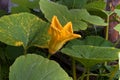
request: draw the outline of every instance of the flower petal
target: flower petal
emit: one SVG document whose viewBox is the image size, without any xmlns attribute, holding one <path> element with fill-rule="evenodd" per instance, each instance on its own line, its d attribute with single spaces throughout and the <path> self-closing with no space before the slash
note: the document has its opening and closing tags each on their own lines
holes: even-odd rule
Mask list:
<svg viewBox="0 0 120 80">
<path fill-rule="evenodd" d="M 54 32 L 52 31 L 59 31 L 60 32 L 63 28 L 58 19 L 57 20 L 57 16 L 53 16 L 51 24 L 49 29 L 48 32 L 50 35 L 53 35 Z"/>
<path fill-rule="evenodd" d="M 64 29 L 62 26 L 56 16 L 55 15 L 52 19 L 52 21 L 50 27 L 48 31 L 51 37 L 51 39 L 49 43 L 49 53 L 52 54 L 56 53 L 61 47 L 62 49 L 62 47 L 66 42 L 75 38 L 77 38 L 82 37 L 80 35 L 76 34 L 73 33 L 72 24 L 73 23 L 69 22 L 64 26 Z"/>
<path fill-rule="evenodd" d="M 68 22 L 64 27 L 63 29 L 66 31 L 71 32 L 69 33 L 73 33 L 72 24 L 71 22 Z"/>
<path fill-rule="evenodd" d="M 66 43 L 66 42 L 76 38 L 80 38 L 82 36 L 78 34 L 70 34 L 65 38 L 64 38 L 63 42 Z"/>
<path fill-rule="evenodd" d="M 63 28 L 58 19 L 57 20 L 57 16 L 53 16 L 52 20 L 51 27 L 53 27 L 59 30 L 62 30 Z"/>
</svg>

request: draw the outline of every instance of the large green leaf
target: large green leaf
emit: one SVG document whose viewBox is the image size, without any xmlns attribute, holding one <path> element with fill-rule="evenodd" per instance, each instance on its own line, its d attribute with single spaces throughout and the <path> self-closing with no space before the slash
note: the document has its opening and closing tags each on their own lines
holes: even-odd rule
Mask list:
<svg viewBox="0 0 120 80">
<path fill-rule="evenodd" d="M 67 10 L 69 9 L 65 6 L 55 3 L 51 1 L 44 0 L 40 0 L 40 8 L 45 15 L 46 18 L 51 22 L 52 17 L 55 15 L 56 15 L 62 24 L 63 25 L 64 25 L 68 22 L 70 21 L 74 24 L 73 25 L 74 30 L 85 30 L 87 27 L 86 21 L 92 24 L 99 25 L 104 25 L 104 26 L 108 24 L 104 23 L 104 20 L 97 16 L 92 16 L 85 10 L 87 9 L 79 9 Z M 81 21 L 84 20 L 85 22 Z"/>
<path fill-rule="evenodd" d="M 97 16 L 91 15 L 87 11 L 86 9 L 73 9 L 71 11 L 72 12 L 72 15 L 75 15 L 78 21 L 79 19 L 81 19 L 92 24 L 94 24 L 99 26 L 100 25 L 100 26 L 104 26 L 108 24 L 104 22 L 104 20 L 101 18 Z M 74 13 L 75 13 L 75 14 Z"/>
<path fill-rule="evenodd" d="M 61 51 L 66 54 L 72 57 L 73 57 L 77 60 L 81 62 L 85 67 L 90 67 L 98 63 L 106 61 L 114 60 L 118 59 L 118 54 L 116 54 L 120 52 L 120 50 L 118 49 L 113 48 L 113 44 L 110 42 L 101 37 L 97 36 L 89 36 L 84 39 L 83 40 L 75 39 L 69 42 Z"/>
<path fill-rule="evenodd" d="M 89 3 L 84 6 L 84 7 L 88 9 L 93 8 L 100 9 L 104 10 L 106 8 L 106 4 L 105 1 L 95 1 L 90 3 Z"/>
<path fill-rule="evenodd" d="M 8 16 L 4 16 L 0 18 L 0 41 L 1 41 L 9 45 L 18 46 L 24 45 L 22 46 L 25 48 L 32 46 L 47 47 L 48 40 L 48 36 L 49 37 L 47 33 L 48 27 L 49 27 L 47 23 L 43 21 L 34 15 L 27 13 L 21 13 L 19 14 L 13 14 Z"/>
<path fill-rule="evenodd" d="M 118 53 L 120 53 L 120 49 L 118 49 L 111 47 L 101 47 L 86 45 L 75 45 L 77 46 L 67 47 L 63 48 L 61 51 L 65 54 L 72 57 L 76 60 L 82 63 L 85 67 L 89 67 L 90 68 L 96 64 L 99 63 L 107 61 L 117 60 L 118 58 Z"/>
<path fill-rule="evenodd" d="M 113 47 L 113 43 L 111 43 L 111 42 L 106 40 L 103 38 L 99 36 L 87 36 L 86 38 L 82 40 L 76 39 L 70 41 L 66 46 L 66 47 L 70 47 L 76 45 L 89 45 L 93 46 L 106 47 Z"/>
<path fill-rule="evenodd" d="M 12 66 L 10 67 L 9 80 L 72 80 L 72 78 L 70 78 L 67 74 L 59 65 L 59 64 L 54 61 L 46 59 L 47 58 L 44 58 L 41 56 L 33 54 L 29 54 L 27 55 L 18 57 Z"/>
<path fill-rule="evenodd" d="M 32 9 L 39 9 L 39 2 L 38 4 L 39 0 L 12 0 L 10 1 L 16 5 L 15 7 L 14 5 L 11 9 L 13 10 L 10 12 L 14 13 L 19 12 L 29 12 L 31 8 Z"/>
<path fill-rule="evenodd" d="M 29 8 L 33 8 L 31 9 L 35 8 L 39 8 L 39 2 L 38 4 L 39 0 L 12 0 L 10 1 L 16 4 L 18 4 L 18 6 L 21 5 L 19 6 L 24 6 Z"/>
<path fill-rule="evenodd" d="M 68 17 L 70 17 L 70 13 L 66 6 L 61 5 L 53 2 L 51 1 L 44 0 L 40 0 L 40 4 L 39 2 L 40 6 L 40 8 L 45 15 L 46 18 L 51 22 L 52 17 L 55 15 L 56 15 L 62 24 L 63 25 L 65 25 L 69 20 L 70 22 L 70 18 Z"/>
<path fill-rule="evenodd" d="M 61 1 L 57 1 L 60 3 L 67 6 L 69 9 L 74 8 L 78 8 L 76 9 L 81 8 L 87 3 L 88 0 L 59 0 Z"/>
</svg>

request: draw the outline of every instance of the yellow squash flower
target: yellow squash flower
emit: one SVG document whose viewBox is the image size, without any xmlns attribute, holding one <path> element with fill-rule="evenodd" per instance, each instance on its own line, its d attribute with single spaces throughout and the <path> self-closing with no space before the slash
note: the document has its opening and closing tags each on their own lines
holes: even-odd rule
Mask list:
<svg viewBox="0 0 120 80">
<path fill-rule="evenodd" d="M 49 43 L 49 53 L 52 54 L 56 53 L 66 42 L 75 38 L 77 38 L 82 37 L 80 35 L 76 34 L 73 33 L 72 24 L 71 22 L 68 22 L 63 28 L 56 16 L 53 16 L 51 24 L 49 30 L 48 31 L 49 35 L 50 33 L 51 39 Z"/>
</svg>

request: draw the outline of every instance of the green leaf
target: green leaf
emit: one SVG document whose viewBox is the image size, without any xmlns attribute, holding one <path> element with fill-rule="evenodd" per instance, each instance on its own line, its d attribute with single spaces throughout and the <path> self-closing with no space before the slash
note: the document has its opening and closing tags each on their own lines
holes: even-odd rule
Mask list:
<svg viewBox="0 0 120 80">
<path fill-rule="evenodd" d="M 77 8 L 82 8 L 87 2 L 89 0 L 59 0 L 61 1 L 57 1 L 60 3 L 67 6 L 69 9 L 75 8 L 79 9 Z"/>
<path fill-rule="evenodd" d="M 76 12 L 76 10 L 81 10 L 79 9 L 72 9 L 69 11 L 71 15 L 69 18 L 71 17 L 70 21 L 71 20 L 72 21 L 74 30 L 86 30 L 86 29 L 88 26 L 86 22 L 82 21 L 82 18 L 80 16 L 80 12 Z"/>
<path fill-rule="evenodd" d="M 17 4 L 19 5 L 17 6 L 24 6 L 25 7 L 34 9 L 35 8 L 39 8 L 39 2 L 38 4 L 39 0 L 13 0 L 10 2 Z"/>
<path fill-rule="evenodd" d="M 84 7 L 88 9 L 93 8 L 104 10 L 106 7 L 106 5 L 105 1 L 96 1 L 89 3 L 84 6 Z"/>
<path fill-rule="evenodd" d="M 61 5 L 53 2 L 52 1 L 44 0 L 40 0 L 39 5 L 40 3 L 40 8 L 45 15 L 46 18 L 51 22 L 52 17 L 55 15 L 56 15 L 62 24 L 63 25 L 65 25 L 69 20 L 70 22 L 69 16 L 70 18 L 70 13 L 66 6 Z"/>
<path fill-rule="evenodd" d="M 115 14 L 116 12 L 119 17 L 120 17 L 120 10 L 119 9 L 115 9 Z"/>
<path fill-rule="evenodd" d="M 76 30 L 81 30 L 79 29 L 84 30 L 87 28 L 87 24 L 83 23 L 85 24 L 82 23 L 81 25 L 81 20 L 84 20 L 86 23 L 86 21 L 92 24 L 99 25 L 103 26 L 104 24 L 104 26 L 107 25 L 102 18 L 101 18 L 97 16 L 93 16 L 88 13 L 86 9 L 79 9 L 67 10 L 69 9 L 65 6 L 55 3 L 51 1 L 44 0 L 40 0 L 40 8 L 43 13 L 44 13 L 46 18 L 51 22 L 52 17 L 55 15 L 56 15 L 62 24 L 63 25 L 64 25 L 68 22 L 71 21 L 73 24 L 73 29 Z"/>
<path fill-rule="evenodd" d="M 85 8 L 90 11 L 92 12 L 90 13 L 93 13 L 103 17 L 105 20 L 106 18 L 105 14 L 106 15 L 109 16 L 114 12 L 112 11 L 107 11 L 105 10 L 106 6 L 106 2 L 102 0 L 98 0 L 100 1 L 92 1 L 92 2 L 85 5 L 84 8 Z"/>
<path fill-rule="evenodd" d="M 80 18 L 85 21 L 90 23 L 96 25 L 106 26 L 108 24 L 106 23 L 105 23 L 103 19 L 97 16 L 91 15 L 88 13 L 86 9 L 73 9 L 72 12 L 76 13 L 76 17 Z"/>
<path fill-rule="evenodd" d="M 120 33 L 120 24 L 117 24 L 114 29 Z"/>
<path fill-rule="evenodd" d="M 10 67 L 9 80 L 71 80 L 73 79 L 69 77 L 65 71 L 61 68 L 59 64 L 54 61 L 50 60 L 49 60 L 46 58 L 44 58 L 41 56 L 33 54 L 26 54 L 28 55 L 18 57 L 12 66 Z"/>
<path fill-rule="evenodd" d="M 89 45 L 93 46 L 106 47 L 113 47 L 113 43 L 111 43 L 111 42 L 106 40 L 103 38 L 99 36 L 87 36 L 86 38 L 82 40 L 76 39 L 70 41 L 66 46 L 66 47 L 70 47 L 76 45 Z"/>
<path fill-rule="evenodd" d="M 10 9 L 12 9 L 12 13 L 21 12 L 30 12 L 30 9 L 39 9 L 39 2 L 38 4 L 39 0 L 11 0 L 12 3 L 16 4 L 16 6 L 14 6 Z M 18 9 L 18 10 L 17 11 L 17 9 Z"/>
<path fill-rule="evenodd" d="M 47 33 L 48 27 L 49 27 L 47 23 L 43 21 L 34 15 L 27 13 L 21 13 L 19 14 L 14 14 L 6 16 L 1 17 L 0 20 L 0 41 L 1 41 L 9 45 L 16 46 L 24 46 L 22 47 L 27 48 L 31 46 L 47 47 L 48 42 L 49 38 L 48 34 Z"/>
<path fill-rule="evenodd" d="M 86 45 L 77 45 L 70 47 L 66 47 L 61 50 L 63 53 L 74 58 L 76 60 L 82 63 L 86 68 L 90 68 L 96 64 L 99 63 L 107 61 L 117 60 L 118 58 L 118 54 L 120 51 L 120 50 L 112 47 L 101 47 Z"/>
<path fill-rule="evenodd" d="M 75 39 L 71 41 L 61 50 L 63 53 L 75 58 L 75 59 L 79 61 L 86 67 L 91 67 L 96 64 L 102 62 L 107 61 L 114 60 L 118 59 L 118 54 L 115 53 L 119 53 L 120 50 L 118 49 L 113 48 L 113 44 L 110 42 L 101 37 L 97 36 L 89 36 L 84 39 L 83 40 Z"/>
<path fill-rule="evenodd" d="M 44 0 L 40 0 L 40 4 L 39 2 L 40 6 L 41 11 L 45 14 L 45 16 L 49 21 L 50 23 L 52 18 L 55 14 L 57 16 L 60 22 L 63 26 L 67 24 L 66 23 L 71 21 L 73 25 L 73 29 L 76 30 L 80 30 L 88 28 L 86 27 L 86 23 L 85 26 L 82 26 L 79 22 L 82 20 L 78 19 L 80 20 L 76 19 L 75 15 L 71 14 L 67 7 L 53 2 L 51 1 Z"/>
</svg>

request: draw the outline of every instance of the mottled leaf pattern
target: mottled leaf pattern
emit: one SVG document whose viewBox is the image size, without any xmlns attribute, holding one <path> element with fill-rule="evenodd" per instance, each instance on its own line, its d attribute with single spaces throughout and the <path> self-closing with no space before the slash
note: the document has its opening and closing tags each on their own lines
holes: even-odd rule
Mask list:
<svg viewBox="0 0 120 80">
<path fill-rule="evenodd" d="M 9 45 L 18 46 L 22 46 L 23 44 L 24 48 L 26 48 L 32 46 L 47 47 L 48 41 L 49 35 L 48 37 L 47 31 L 49 26 L 48 24 L 37 17 L 36 16 L 29 13 L 21 13 L 19 14 L 14 14 L 7 16 L 5 16 L 1 17 L 0 22 L 0 41 L 1 41 Z"/>
</svg>

